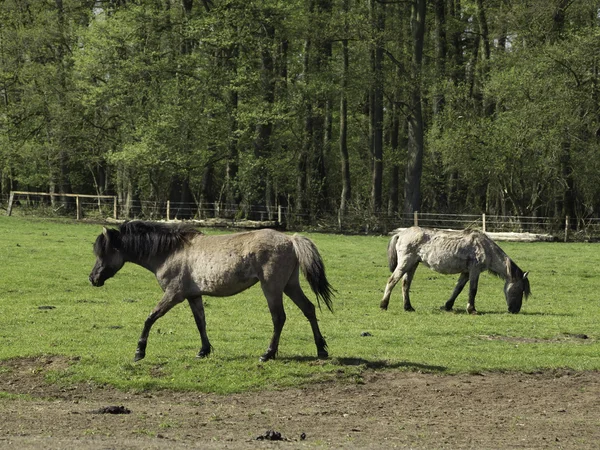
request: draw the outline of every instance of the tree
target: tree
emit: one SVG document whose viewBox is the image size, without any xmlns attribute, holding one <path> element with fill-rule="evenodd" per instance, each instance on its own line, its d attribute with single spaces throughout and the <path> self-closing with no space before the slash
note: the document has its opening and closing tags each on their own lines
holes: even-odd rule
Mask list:
<svg viewBox="0 0 600 450">
<path fill-rule="evenodd" d="M 370 140 L 371 152 L 373 161 L 371 198 L 372 208 L 375 213 L 380 212 L 382 201 L 383 169 L 383 135 L 384 107 L 383 103 L 384 89 L 384 82 L 383 59 L 384 54 L 383 41 L 383 36 L 385 24 L 385 15 L 384 4 L 380 4 L 375 0 L 370 0 L 370 9 L 373 32 L 373 41 L 371 51 L 371 59 L 372 81 L 369 92 L 370 134 Z"/>
<path fill-rule="evenodd" d="M 411 71 L 412 85 L 410 97 L 410 113 L 408 119 L 408 151 L 404 190 L 405 194 L 404 213 L 411 213 L 420 209 L 421 205 L 421 180 L 423 164 L 424 140 L 424 125 L 422 112 L 421 97 L 422 70 L 426 6 L 426 0 L 414 0 L 411 7 L 411 26 L 413 42 Z"/>
<path fill-rule="evenodd" d="M 351 189 L 350 166 L 348 147 L 348 101 L 349 55 L 348 39 L 349 29 L 348 20 L 349 4 L 349 0 L 343 0 L 343 27 L 344 39 L 342 39 L 342 68 L 340 92 L 340 104 L 339 143 L 341 166 L 341 194 L 338 218 L 339 227 L 341 228 L 343 219 L 347 212 L 348 204 L 351 198 Z"/>
</svg>

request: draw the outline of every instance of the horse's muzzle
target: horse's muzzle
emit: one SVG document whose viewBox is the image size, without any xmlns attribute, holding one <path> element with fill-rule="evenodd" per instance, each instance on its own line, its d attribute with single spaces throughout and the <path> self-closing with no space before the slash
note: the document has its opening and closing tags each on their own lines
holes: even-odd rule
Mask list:
<svg viewBox="0 0 600 450">
<path fill-rule="evenodd" d="M 92 286 L 99 287 L 103 286 L 104 284 L 104 280 L 100 279 L 101 278 L 96 279 L 95 280 L 91 274 L 89 277 L 89 280 L 92 285 Z"/>
</svg>

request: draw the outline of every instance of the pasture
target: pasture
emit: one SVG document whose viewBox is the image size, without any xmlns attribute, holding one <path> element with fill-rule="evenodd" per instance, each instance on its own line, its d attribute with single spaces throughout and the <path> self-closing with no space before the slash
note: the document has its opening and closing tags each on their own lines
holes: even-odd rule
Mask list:
<svg viewBox="0 0 600 450">
<path fill-rule="evenodd" d="M 457 277 L 440 275 L 420 265 L 412 284 L 411 299 L 416 312 L 407 313 L 403 309 L 400 287 L 393 292 L 388 311 L 380 311 L 379 304 L 389 274 L 386 257 L 387 236 L 350 236 L 304 233 L 316 243 L 325 263 L 328 279 L 336 290 L 333 315 L 325 308 L 318 312 L 319 324 L 329 346 L 329 359 L 316 360 L 312 334 L 307 320 L 289 299 L 284 299 L 287 317 L 276 360 L 258 363 L 272 333 L 271 317 L 259 286 L 230 298 L 205 298 L 207 331 L 214 349 L 209 358 L 195 359 L 201 343 L 189 306 L 182 302 L 157 322 L 151 332 L 146 359 L 133 363 L 134 351 L 145 319 L 162 295 L 153 274 L 129 263 L 101 288 L 93 288 L 87 279 L 94 262 L 92 245 L 102 226 L 98 225 L 0 216 L 0 376 L 16 378 L 21 362 L 44 361 L 25 365 L 30 376 L 57 391 L 73 386 L 101 387 L 118 399 L 118 392 L 149 393 L 160 397 L 159 392 L 190 393 L 197 398 L 219 398 L 289 391 L 318 393 L 333 389 L 356 389 L 379 378 L 398 383 L 422 374 L 431 382 L 447 385 L 477 374 L 485 376 L 566 373 L 595 374 L 600 368 L 600 346 L 597 341 L 600 318 L 600 252 L 595 244 L 529 243 L 500 243 L 502 248 L 530 277 L 532 294 L 518 315 L 507 314 L 501 279 L 482 273 L 477 299 L 479 315 L 465 314 L 466 290 L 459 296 L 453 313 L 438 310 L 450 295 Z M 28 403 L 16 390 L 0 386 L 0 404 L 4 410 L 17 402 Z M 306 295 L 315 303 L 314 296 L 302 278 Z M 597 429 L 597 410 L 591 419 Z"/>
</svg>

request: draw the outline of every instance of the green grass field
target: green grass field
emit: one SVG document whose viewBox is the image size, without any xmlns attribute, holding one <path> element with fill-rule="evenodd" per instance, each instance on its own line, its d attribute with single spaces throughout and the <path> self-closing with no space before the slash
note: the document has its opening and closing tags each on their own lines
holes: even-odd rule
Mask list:
<svg viewBox="0 0 600 450">
<path fill-rule="evenodd" d="M 438 311 L 452 290 L 457 277 L 440 275 L 420 266 L 413 282 L 411 301 L 417 312 L 403 312 L 400 285 L 394 291 L 388 312 L 379 311 L 379 304 L 388 275 L 386 253 L 388 237 L 305 234 L 316 242 L 325 262 L 328 278 L 337 291 L 333 315 L 325 309 L 318 314 L 322 331 L 328 342 L 331 359 L 318 361 L 309 324 L 288 298 L 285 302 L 288 319 L 282 335 L 278 358 L 263 364 L 257 361 L 269 343 L 272 325 L 266 302 L 258 285 L 229 299 L 205 297 L 208 334 L 215 349 L 208 359 L 195 359 L 201 342 L 188 304 L 180 304 L 156 323 L 150 336 L 146 359 L 133 364 L 134 352 L 144 321 L 162 295 L 154 276 L 140 267 L 128 264 L 102 288 L 92 288 L 87 279 L 94 262 L 92 245 L 102 226 L 95 225 L 0 216 L 0 359 L 45 355 L 64 355 L 72 362 L 67 369 L 50 373 L 49 380 L 59 383 L 88 382 L 130 389 L 168 388 L 226 393 L 255 389 L 266 389 L 332 380 L 358 383 L 365 368 L 380 370 L 414 370 L 442 373 L 493 371 L 530 371 L 559 368 L 582 370 L 600 370 L 600 346 L 597 339 L 600 320 L 600 249 L 596 244 L 531 243 L 499 243 L 521 268 L 529 271 L 533 295 L 517 316 L 506 313 L 502 281 L 488 274 L 482 275 L 477 300 L 478 316 L 464 314 L 466 290 L 457 300 L 455 314 Z M 315 302 L 315 297 L 304 282 L 307 295 Z"/>
</svg>

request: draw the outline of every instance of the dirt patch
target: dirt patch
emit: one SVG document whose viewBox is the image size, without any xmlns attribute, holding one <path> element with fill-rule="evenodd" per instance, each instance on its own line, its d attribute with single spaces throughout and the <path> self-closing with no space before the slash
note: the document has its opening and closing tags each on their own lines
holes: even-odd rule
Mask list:
<svg viewBox="0 0 600 450">
<path fill-rule="evenodd" d="M 113 448 L 118 449 L 195 448 L 413 448 L 597 448 L 600 436 L 600 373 L 561 371 L 530 374 L 508 373 L 491 373 L 451 376 L 410 372 L 367 370 L 360 384 L 319 384 L 304 388 L 239 394 L 225 396 L 192 392 L 153 391 L 144 393 L 122 392 L 112 388 L 90 385 L 60 386 L 44 382 L 44 372 L 67 366 L 69 361 L 59 358 L 33 358 L 0 362 L 0 447 L 33 448 Z"/>
</svg>

